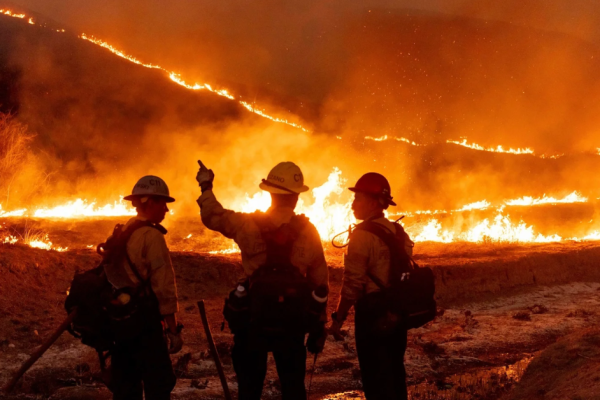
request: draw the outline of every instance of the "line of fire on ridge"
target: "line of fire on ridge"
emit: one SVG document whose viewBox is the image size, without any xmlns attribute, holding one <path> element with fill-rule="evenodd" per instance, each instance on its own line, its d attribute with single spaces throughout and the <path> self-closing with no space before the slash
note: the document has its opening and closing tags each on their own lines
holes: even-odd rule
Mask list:
<svg viewBox="0 0 600 400">
<path fill-rule="evenodd" d="M 289 121 L 286 119 L 272 116 L 268 114 L 262 109 L 256 108 L 256 106 L 248 102 L 242 100 L 238 100 L 225 89 L 214 89 L 211 85 L 206 83 L 202 84 L 196 83 L 192 85 L 184 81 L 178 73 L 166 69 L 158 65 L 146 63 L 142 62 L 136 58 L 125 53 L 106 42 L 83 33 L 76 37 L 92 43 L 108 50 L 117 56 L 144 67 L 154 69 L 158 69 L 164 71 L 168 76 L 170 80 L 181 86 L 191 90 L 206 90 L 228 99 L 236 101 L 243 107 L 249 111 L 259 116 L 270 120 L 277 123 L 285 124 L 304 131 L 309 132 L 306 128 L 299 124 Z M 16 13 L 10 10 L 4 9 L 0 9 L 0 13 L 11 17 L 15 17 L 20 19 L 24 19 L 28 16 L 22 13 Z M 37 25 L 31 16 L 27 22 L 32 25 Z M 60 29 L 56 32 L 65 32 L 65 29 Z"/>
</svg>

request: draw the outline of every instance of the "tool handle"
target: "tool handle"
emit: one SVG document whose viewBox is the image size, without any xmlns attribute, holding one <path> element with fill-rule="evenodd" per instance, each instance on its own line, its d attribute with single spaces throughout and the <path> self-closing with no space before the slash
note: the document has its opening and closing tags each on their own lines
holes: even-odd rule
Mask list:
<svg viewBox="0 0 600 400">
<path fill-rule="evenodd" d="M 6 394 L 10 393 L 14 388 L 16 384 L 19 380 L 27 371 L 48 349 L 61 335 L 70 325 L 77 313 L 77 308 L 67 316 L 67 317 L 51 336 L 26 360 L 12 378 L 3 389 Z"/>
<path fill-rule="evenodd" d="M 226 379 L 220 360 L 214 341 L 212 335 L 208 322 L 205 309 L 204 300 L 200 300 L 197 304 L 198 306 L 201 318 L 204 328 L 211 353 L 213 356 L 215 363 L 224 392 L 225 398 L 227 400 L 232 400 L 231 394 L 230 394 Z"/>
</svg>

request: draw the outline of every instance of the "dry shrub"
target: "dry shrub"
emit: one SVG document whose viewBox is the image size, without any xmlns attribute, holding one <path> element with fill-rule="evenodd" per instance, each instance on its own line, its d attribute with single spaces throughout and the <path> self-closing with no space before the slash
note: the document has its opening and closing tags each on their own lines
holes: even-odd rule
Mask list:
<svg viewBox="0 0 600 400">
<path fill-rule="evenodd" d="M 0 113 L 0 192 L 2 203 L 8 203 L 12 184 L 21 171 L 29 154 L 29 145 L 35 136 L 29 133 L 26 126 L 16 121 L 11 114 Z"/>
</svg>

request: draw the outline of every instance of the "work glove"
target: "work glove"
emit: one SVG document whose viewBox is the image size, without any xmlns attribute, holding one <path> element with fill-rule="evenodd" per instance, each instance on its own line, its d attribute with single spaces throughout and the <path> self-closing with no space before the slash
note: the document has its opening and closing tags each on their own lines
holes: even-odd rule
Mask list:
<svg viewBox="0 0 600 400">
<path fill-rule="evenodd" d="M 313 331 L 309 333 L 306 345 L 308 351 L 313 354 L 318 354 L 322 352 L 324 347 L 327 336 L 327 333 L 323 322 L 318 330 Z"/>
<path fill-rule="evenodd" d="M 183 340 L 181 336 L 181 331 L 179 328 L 177 333 L 172 333 L 171 331 L 167 331 L 167 338 L 169 342 L 169 354 L 174 354 L 179 352 L 182 348 L 183 344 Z"/>
<path fill-rule="evenodd" d="M 332 322 L 330 326 L 327 330 L 327 334 L 333 336 L 336 341 L 343 341 L 344 339 L 343 334 L 342 336 L 341 330 L 343 323 L 343 321 L 338 321 L 337 314 L 338 313 L 333 313 L 332 316 Z"/>
<path fill-rule="evenodd" d="M 196 179 L 203 193 L 206 190 L 212 189 L 214 177 L 215 177 L 214 172 L 206 167 L 199 159 L 198 163 L 200 167 L 196 177 Z"/>
</svg>

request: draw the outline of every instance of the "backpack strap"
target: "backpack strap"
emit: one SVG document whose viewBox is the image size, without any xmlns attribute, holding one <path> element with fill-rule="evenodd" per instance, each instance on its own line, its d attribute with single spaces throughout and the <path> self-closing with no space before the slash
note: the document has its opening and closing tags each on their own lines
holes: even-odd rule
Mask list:
<svg viewBox="0 0 600 400">
<path fill-rule="evenodd" d="M 293 244 L 298 238 L 300 233 L 310 220 L 304 215 L 293 215 L 289 222 L 283 224 L 278 227 L 274 225 L 270 219 L 265 213 L 259 212 L 255 212 L 252 217 L 259 229 L 262 237 L 265 242 L 267 250 L 267 261 L 265 265 L 278 264 L 285 264 L 292 265 L 290 260 Z"/>
<path fill-rule="evenodd" d="M 143 227 L 150 227 L 156 229 L 163 234 L 166 234 L 166 229 L 159 224 L 155 224 L 148 221 L 136 220 L 124 230 L 122 224 L 116 225 L 113 233 L 113 237 L 106 242 L 112 242 L 110 247 L 106 252 L 111 258 L 120 254 L 127 262 L 133 273 L 140 282 L 142 286 L 146 289 L 149 287 L 150 277 L 145 280 L 142 277 L 134 263 L 130 259 L 127 249 L 127 244 L 134 232 Z M 106 244 L 102 244 L 98 247 L 106 246 Z M 106 273 L 105 268 L 104 271 Z"/>
<path fill-rule="evenodd" d="M 394 261 L 407 257 L 412 260 L 406 253 L 402 246 L 402 242 L 404 239 L 404 231 L 400 224 L 396 224 L 396 234 L 391 232 L 380 224 L 367 220 L 355 226 L 355 230 L 362 230 L 373 234 L 383 241 L 390 250 L 390 267 L 392 266 Z M 367 275 L 381 290 L 385 290 L 387 288 L 381 280 L 369 271 L 368 270 Z M 411 272 L 410 262 L 408 267 L 402 269 L 400 272 Z M 403 266 L 403 263 L 396 263 Z M 398 230 L 398 225 L 402 230 Z"/>
<path fill-rule="evenodd" d="M 143 227 L 150 227 L 155 229 L 162 233 L 163 235 L 167 233 L 167 231 L 163 226 L 159 224 L 155 224 L 149 221 L 145 220 L 135 220 L 122 234 L 122 242 L 124 246 L 124 253 L 127 261 L 132 271 L 136 277 L 144 287 L 149 287 L 151 278 L 149 277 L 145 281 L 142 277 L 134 263 L 132 262 L 127 250 L 127 246 L 128 242 L 135 231 Z"/>
</svg>

